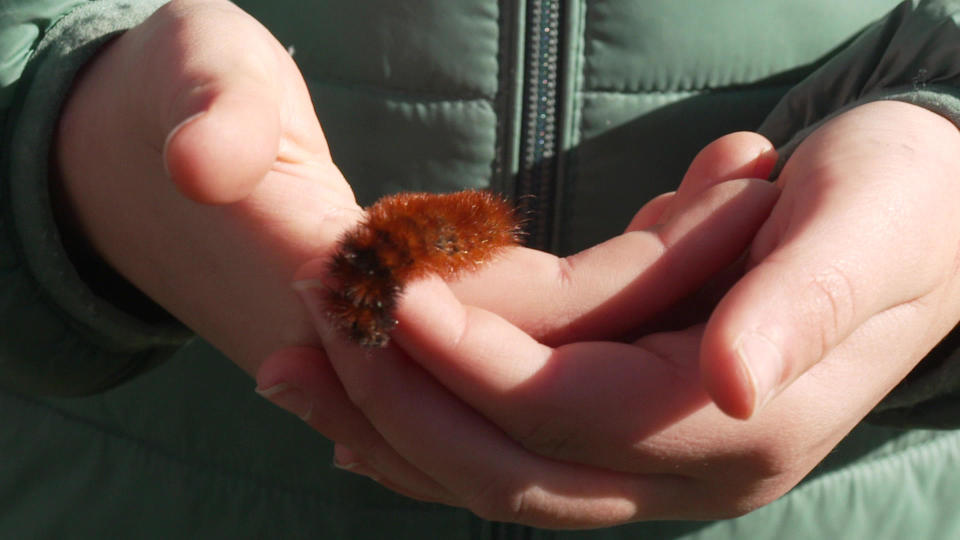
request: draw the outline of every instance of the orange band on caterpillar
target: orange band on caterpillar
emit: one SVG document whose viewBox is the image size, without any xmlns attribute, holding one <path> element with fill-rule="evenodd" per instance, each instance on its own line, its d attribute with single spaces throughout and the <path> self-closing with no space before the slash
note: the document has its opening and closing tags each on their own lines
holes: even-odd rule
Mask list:
<svg viewBox="0 0 960 540">
<path fill-rule="evenodd" d="M 406 282 L 433 272 L 447 280 L 462 272 L 476 270 L 502 249 L 518 243 L 519 227 L 514 208 L 504 198 L 485 191 L 470 190 L 448 194 L 404 193 L 382 198 L 368 208 L 366 218 L 342 237 L 329 265 L 328 274 L 337 287 L 326 290 L 327 311 L 331 321 L 353 341 L 364 346 L 381 348 L 389 342 L 389 333 L 398 324 L 393 313 Z"/>
</svg>

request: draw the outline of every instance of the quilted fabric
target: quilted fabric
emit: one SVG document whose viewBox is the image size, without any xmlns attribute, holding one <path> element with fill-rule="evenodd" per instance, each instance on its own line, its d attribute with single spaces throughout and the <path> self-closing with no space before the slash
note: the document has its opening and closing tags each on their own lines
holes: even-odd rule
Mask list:
<svg viewBox="0 0 960 540">
<path fill-rule="evenodd" d="M 5 128 L 0 179 L 0 425 L 0 536 L 15 538 L 183 538 L 712 538 L 960 538 L 956 485 L 960 485 L 960 432 L 916 429 L 930 424 L 954 428 L 960 423 L 956 335 L 947 339 L 874 418 L 900 427 L 859 426 L 797 489 L 769 506 L 736 520 L 696 523 L 643 523 L 587 533 L 546 531 L 482 521 L 464 511 L 414 502 L 329 467 L 330 443 L 252 393 L 253 384 L 214 350 L 175 324 L 146 324 L 91 293 L 64 255 L 46 197 L 47 155 L 60 104 L 75 73 L 107 38 L 138 23 L 162 1 L 44 2 L 9 0 L 0 4 L 0 91 Z M 556 1 L 433 0 L 277 1 L 238 1 L 290 48 L 307 81 L 335 159 L 364 203 L 396 190 L 449 190 L 485 186 L 518 197 L 537 189 L 536 239 L 545 248 L 571 253 L 619 231 L 644 201 L 675 186 L 692 156 L 704 143 L 728 131 L 760 128 L 785 146 L 843 107 L 877 98 L 912 101 L 956 118 L 958 2 L 854 1 L 577 0 L 564 3 L 558 19 L 549 19 Z M 534 21 L 528 8 L 544 7 L 547 18 Z M 71 399 L 36 396 L 51 393 L 92 395 Z"/>
</svg>

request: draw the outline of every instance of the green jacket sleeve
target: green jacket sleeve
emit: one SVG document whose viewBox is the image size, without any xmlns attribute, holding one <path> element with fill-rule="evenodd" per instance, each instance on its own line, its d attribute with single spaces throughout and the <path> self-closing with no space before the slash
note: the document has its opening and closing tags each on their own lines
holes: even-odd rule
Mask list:
<svg viewBox="0 0 960 540">
<path fill-rule="evenodd" d="M 0 110 L 3 126 L 0 154 L 0 384 L 22 392 L 80 395 L 105 389 L 165 358 L 188 339 L 191 333 L 170 318 L 150 322 L 119 308 L 95 292 L 81 276 L 65 250 L 53 215 L 48 187 L 50 151 L 60 109 L 76 72 L 112 37 L 142 21 L 165 2 L 158 0 L 51 1 L 15 0 L 0 3 L 0 58 Z"/>
<path fill-rule="evenodd" d="M 782 164 L 806 136 L 824 122 L 846 110 L 871 101 L 896 100 L 912 103 L 937 112 L 960 125 L 960 0 L 917 0 L 904 2 L 884 18 L 864 31 L 847 46 L 789 92 L 770 114 L 760 129 L 781 151 Z M 874 411 L 868 419 L 874 422 L 906 426 L 960 427 L 960 331 L 954 329 Z"/>
</svg>

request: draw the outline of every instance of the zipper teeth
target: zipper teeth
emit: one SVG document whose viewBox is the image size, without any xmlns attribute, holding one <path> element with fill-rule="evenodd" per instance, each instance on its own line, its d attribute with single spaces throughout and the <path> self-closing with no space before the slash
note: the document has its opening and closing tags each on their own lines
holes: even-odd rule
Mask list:
<svg viewBox="0 0 960 540">
<path fill-rule="evenodd" d="M 524 121 L 525 125 L 522 173 L 518 198 L 529 219 L 527 223 L 528 243 L 531 247 L 548 248 L 552 216 L 548 214 L 553 198 L 555 165 L 554 161 L 557 149 L 556 132 L 559 34 L 560 28 L 560 0 L 542 0 L 530 2 L 530 29 L 528 51 L 528 85 Z"/>
<path fill-rule="evenodd" d="M 531 60 L 531 81 L 536 90 L 530 93 L 528 103 L 528 121 L 532 128 L 528 134 L 528 158 L 535 162 L 553 155 L 555 144 L 555 112 L 557 77 L 556 61 L 558 50 L 558 28 L 559 18 L 557 1 L 550 1 L 539 5 L 534 22 L 537 34 L 536 55 Z"/>
</svg>

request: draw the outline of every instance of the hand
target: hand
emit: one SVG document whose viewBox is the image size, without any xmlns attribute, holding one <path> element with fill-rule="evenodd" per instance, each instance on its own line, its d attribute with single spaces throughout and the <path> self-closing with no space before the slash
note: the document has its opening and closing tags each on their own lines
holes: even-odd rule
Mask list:
<svg viewBox="0 0 960 540">
<path fill-rule="evenodd" d="M 694 162 L 680 190 L 652 201 L 638 213 L 626 234 L 565 260 L 530 250 L 516 249 L 488 268 L 455 284 L 456 294 L 503 314 L 544 341 L 563 342 L 596 333 L 614 336 L 625 332 L 687 293 L 738 257 L 776 198 L 777 190 L 767 182 L 730 179 L 768 174 L 776 157 L 767 141 L 752 134 L 734 134 L 707 147 Z M 538 474 L 553 461 L 528 452 L 508 438 L 491 442 L 488 422 L 445 389 L 394 346 L 384 351 L 365 351 L 352 346 L 327 327 L 317 289 L 304 291 L 317 314 L 317 324 L 327 353 L 305 348 L 283 350 L 266 361 L 257 376 L 260 388 L 277 388 L 271 399 L 307 420 L 311 426 L 338 442 L 336 460 L 408 496 L 466 506 L 490 517 L 553 525 L 610 523 L 611 514 L 596 514 L 602 505 L 591 505 L 586 494 L 572 489 L 569 500 L 585 503 L 568 517 L 547 515 L 557 508 L 532 508 L 530 515 L 500 515 L 492 505 L 508 506 L 515 497 L 476 493 L 477 484 L 499 479 L 509 470 L 508 479 L 521 481 Z M 436 336 L 411 334 L 417 326 L 401 309 L 397 342 L 407 351 L 423 351 Z M 414 287 L 404 295 L 403 305 L 422 305 L 439 317 L 448 311 Z M 601 489 L 613 476 L 598 469 L 596 475 L 576 475 L 563 481 L 589 481 L 581 486 L 588 491 L 599 477 Z M 513 360 L 523 361 L 523 347 L 490 364 L 510 371 Z M 322 259 L 299 272 L 305 278 L 324 276 Z M 444 455 L 452 468 L 438 475 L 432 456 Z M 491 331 L 491 344 L 515 331 L 532 342 L 526 334 L 508 324 L 502 337 Z M 465 420 L 449 433 L 443 431 L 458 414 Z M 501 460 L 502 451 L 491 444 L 505 445 L 514 458 Z M 476 466 L 450 476 L 465 461 Z M 454 362 L 465 362 L 474 351 L 464 351 Z M 564 476 L 568 471 L 563 465 L 550 474 Z M 435 360 L 440 364 L 450 360 L 442 353 Z M 448 335 L 447 328 L 439 326 L 439 335 Z"/>
<path fill-rule="evenodd" d="M 61 189 L 92 247 L 128 279 L 253 374 L 267 352 L 289 344 L 316 345 L 316 335 L 301 304 L 288 287 L 293 271 L 306 260 L 325 256 L 340 233 L 360 217 L 348 187 L 332 163 L 301 79 L 288 55 L 258 24 L 226 2 L 177 0 L 109 45 L 78 80 L 61 119 L 56 158 L 62 174 Z M 738 205 L 751 211 L 738 212 L 735 204 L 716 219 L 678 220 L 659 234 L 632 235 L 617 248 L 647 265 L 663 254 L 677 257 L 699 271 L 684 277 L 694 281 L 711 272 L 711 266 L 736 257 L 765 213 L 769 194 L 757 197 L 754 185 L 743 185 L 712 200 L 716 205 L 743 191 Z M 310 423 L 318 426 L 325 415 L 356 411 L 339 382 L 324 361 L 306 365 L 322 384 L 321 404 Z M 689 229 L 706 224 L 734 234 L 730 246 L 720 241 L 708 251 L 693 249 L 683 241 Z M 357 436 L 336 437 L 364 449 L 363 441 L 379 436 L 365 419 L 359 423 L 344 413 L 335 428 Z M 652 283 L 637 288 L 665 300 L 696 284 L 691 281 L 669 292 Z M 552 267 L 527 249 L 519 260 L 561 269 L 554 258 Z M 636 278 L 636 272 L 624 272 L 621 277 Z M 585 275 L 571 266 L 570 276 Z"/>
<path fill-rule="evenodd" d="M 842 389 L 850 417 L 861 418 L 955 326 L 960 315 L 957 274 L 960 227 L 954 206 L 960 187 L 956 156 L 960 146 L 960 134 L 950 121 L 925 109 L 899 102 L 875 102 L 842 114 L 813 133 L 789 160 L 777 181 L 784 193 L 751 247 L 749 271 L 717 306 L 705 332 L 701 361 L 705 385 L 718 405 L 734 417 L 747 418 L 805 374 L 817 378 L 822 370 L 843 370 L 851 388 Z"/>
<path fill-rule="evenodd" d="M 753 245 L 749 272 L 730 290 L 705 326 L 645 337 L 632 344 L 587 342 L 548 348 L 495 314 L 461 303 L 439 282 L 415 284 L 399 311 L 401 323 L 394 340 L 403 348 L 341 364 L 344 345 L 327 337 L 325 344 L 340 378 L 374 435 L 354 447 L 337 446 L 338 459 L 400 491 L 471 508 L 485 517 L 550 526 L 595 526 L 642 519 L 726 517 L 741 514 L 779 497 L 798 482 L 881 399 L 958 320 L 955 271 L 958 225 L 951 219 L 956 183 L 953 156 L 960 141 L 955 128 L 938 116 L 902 103 L 875 103 L 838 116 L 811 136 L 791 159 L 780 179 L 784 193 Z M 758 408 L 758 394 L 738 363 L 738 335 L 760 326 L 775 325 L 784 360 L 776 396 Z M 290 360 L 287 369 L 308 371 L 304 365 Z M 720 411 L 726 410 L 751 421 L 738 421 Z M 698 384 L 703 376 L 711 393 Z"/>
<path fill-rule="evenodd" d="M 173 1 L 108 45 L 77 80 L 60 122 L 57 150 L 62 192 L 92 248 L 127 279 L 253 374 L 267 354 L 284 345 L 317 343 L 301 303 L 288 284 L 301 264 L 330 250 L 343 228 L 361 216 L 348 184 L 333 163 L 304 82 L 289 54 L 260 24 L 229 2 L 212 0 Z"/>
<path fill-rule="evenodd" d="M 306 260 L 325 256 L 342 230 L 360 218 L 349 188 L 331 161 L 300 76 L 286 53 L 261 26 L 225 1 L 175 1 L 109 45 L 78 80 L 61 119 L 56 158 L 62 174 L 61 190 L 91 246 L 134 284 L 221 349 L 251 374 L 267 352 L 287 344 L 316 344 L 315 332 L 289 286 L 292 272 Z M 734 205 L 716 219 L 678 220 L 659 234 L 632 235 L 618 249 L 648 265 L 661 254 L 672 256 L 699 270 L 684 277 L 692 280 L 735 257 L 765 213 L 769 195 L 756 196 L 755 186 L 742 185 L 739 205 L 751 211 L 739 212 Z M 357 436 L 340 438 L 359 448 L 379 436 L 365 419 L 355 423 L 348 413 L 356 411 L 337 379 L 321 379 L 333 375 L 325 361 L 306 365 L 325 392 L 311 423 L 319 426 L 324 416 L 346 411 L 335 427 Z M 734 234 L 730 246 L 720 241 L 709 251 L 683 249 L 688 230 L 704 223 Z M 695 286 L 691 281 L 669 292 L 651 283 L 636 288 L 655 299 Z M 403 464 L 396 469 L 416 477 L 411 484 L 402 475 L 398 483 L 415 486 L 424 474 Z M 653 250 L 631 250 L 631 241 Z M 570 276 L 585 275 L 571 266 Z M 620 277 L 636 278 L 636 271 Z"/>
</svg>

